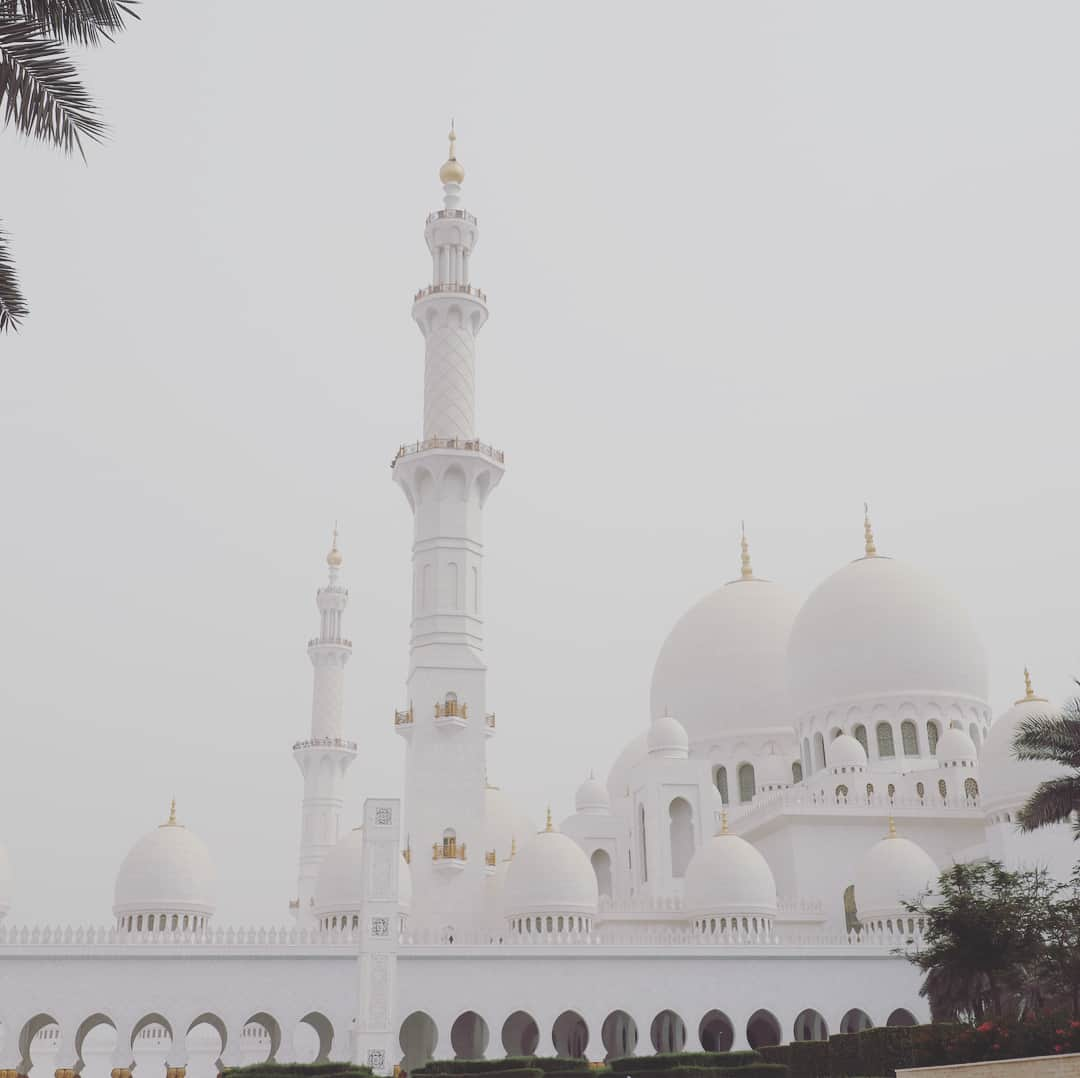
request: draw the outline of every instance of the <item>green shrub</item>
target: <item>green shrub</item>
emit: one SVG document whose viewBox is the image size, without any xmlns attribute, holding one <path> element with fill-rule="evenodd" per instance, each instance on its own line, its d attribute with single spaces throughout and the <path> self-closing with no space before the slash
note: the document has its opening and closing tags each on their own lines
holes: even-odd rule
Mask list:
<svg viewBox="0 0 1080 1078">
<path fill-rule="evenodd" d="M 829 1066 L 831 1075 L 835 1078 L 854 1078 L 863 1074 L 859 1064 L 858 1043 L 858 1033 L 834 1034 L 829 1037 Z"/>
<path fill-rule="evenodd" d="M 426 1078 L 436 1075 L 457 1075 L 502 1073 L 536 1069 L 546 1073 L 565 1071 L 581 1071 L 590 1070 L 588 1060 L 560 1057 L 507 1057 L 499 1059 L 479 1059 L 473 1060 L 461 1059 L 432 1061 L 411 1072 L 411 1076 Z"/>
<path fill-rule="evenodd" d="M 784 1044 L 785 1045 L 765 1046 L 760 1047 L 756 1051 L 766 1063 L 790 1066 L 790 1045 Z"/>
<path fill-rule="evenodd" d="M 828 1041 L 794 1041 L 789 1046 L 789 1058 L 788 1062 L 791 1078 L 830 1078 L 830 1058 Z"/>
<path fill-rule="evenodd" d="M 440 1074 L 453 1075 L 453 1078 L 497 1078 L 539 1078 L 543 1078 L 545 1072 L 539 1068 L 505 1068 L 492 1067 L 477 1071 L 457 1071 L 451 1072 L 423 1071 L 428 1078 Z M 502 1061 L 453 1061 L 457 1062 L 470 1062 L 474 1063 L 485 1062 L 498 1063 Z"/>
<path fill-rule="evenodd" d="M 365 1066 L 357 1066 L 339 1061 L 307 1064 L 262 1062 L 244 1067 L 225 1068 L 222 1074 L 228 1078 L 372 1078 L 373 1071 Z"/>
<path fill-rule="evenodd" d="M 651 1078 L 788 1078 L 788 1069 L 785 1065 L 750 1062 L 745 1065 L 722 1067 L 684 1066 L 675 1065 L 665 1070 L 645 1068 L 642 1072 L 637 1064 L 644 1060 L 656 1057 L 633 1057 L 629 1060 L 622 1060 L 612 1073 L 619 1075 L 627 1073 L 636 1077 L 637 1073 L 645 1073 Z"/>
<path fill-rule="evenodd" d="M 684 1070 L 690 1068 L 719 1069 L 742 1068 L 751 1064 L 762 1062 L 762 1056 L 757 1052 L 752 1050 L 716 1053 L 708 1052 L 689 1052 L 623 1057 L 611 1060 L 608 1065 L 614 1071 L 630 1071 L 631 1073 L 645 1071 L 666 1071 L 674 1069 Z"/>
</svg>

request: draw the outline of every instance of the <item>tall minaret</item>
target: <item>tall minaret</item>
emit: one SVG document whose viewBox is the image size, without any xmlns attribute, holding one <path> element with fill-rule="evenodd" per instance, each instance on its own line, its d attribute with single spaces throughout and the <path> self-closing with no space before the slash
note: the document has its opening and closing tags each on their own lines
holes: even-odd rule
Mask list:
<svg viewBox="0 0 1080 1078">
<path fill-rule="evenodd" d="M 358 752 L 356 743 L 344 739 L 343 707 L 344 697 L 344 668 L 351 654 L 351 641 L 343 637 L 341 620 L 348 601 L 348 590 L 340 583 L 342 556 L 337 545 L 337 531 L 335 527 L 332 547 L 326 558 L 329 572 L 328 584 L 317 591 L 317 604 L 320 614 L 320 634 L 308 642 L 308 654 L 314 669 L 311 731 L 309 739 L 293 744 L 293 754 L 303 776 L 304 790 L 297 890 L 297 898 L 290 904 L 300 926 L 313 924 L 312 904 L 319 865 L 338 840 L 344 797 L 345 773 Z"/>
<path fill-rule="evenodd" d="M 425 339 L 423 440 L 400 448 L 393 464 L 393 477 L 404 492 L 414 516 L 412 613 L 407 708 L 395 717 L 396 728 L 407 740 L 404 814 L 413 883 L 411 924 L 452 934 L 470 928 L 483 907 L 485 742 L 494 731 L 494 716 L 486 715 L 486 668 L 482 657 L 483 633 L 482 516 L 487 497 L 503 476 L 503 454 L 476 439 L 474 385 L 476 338 L 488 315 L 485 295 L 469 283 L 471 255 L 478 241 L 477 219 L 461 207 L 462 167 L 455 157 L 455 133 L 450 130 L 450 156 L 440 170 L 445 207 L 427 217 L 425 236 L 432 259 L 432 284 L 416 294 L 412 314 Z"/>
</svg>

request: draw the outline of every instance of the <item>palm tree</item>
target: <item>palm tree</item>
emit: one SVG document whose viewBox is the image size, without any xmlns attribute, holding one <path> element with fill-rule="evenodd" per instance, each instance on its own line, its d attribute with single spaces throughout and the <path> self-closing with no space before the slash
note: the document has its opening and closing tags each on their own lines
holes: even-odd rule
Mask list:
<svg viewBox="0 0 1080 1078">
<path fill-rule="evenodd" d="M 1013 751 L 1018 759 L 1056 762 L 1072 772 L 1043 781 L 1034 791 L 1018 814 L 1018 821 L 1022 830 L 1029 831 L 1072 819 L 1076 839 L 1080 839 L 1080 698 L 1074 696 L 1065 706 L 1060 715 L 1032 715 L 1021 720 L 1013 740 Z"/>
<path fill-rule="evenodd" d="M 83 139 L 100 142 L 107 131 L 68 54 L 68 45 L 95 47 L 109 40 L 125 27 L 125 18 L 138 18 L 131 6 L 139 0 L 0 0 L 0 104 L 5 126 L 12 125 L 22 134 L 53 144 L 66 153 L 83 152 Z M 28 312 L 4 232 L 0 231 L 0 332 L 17 328 Z"/>
</svg>

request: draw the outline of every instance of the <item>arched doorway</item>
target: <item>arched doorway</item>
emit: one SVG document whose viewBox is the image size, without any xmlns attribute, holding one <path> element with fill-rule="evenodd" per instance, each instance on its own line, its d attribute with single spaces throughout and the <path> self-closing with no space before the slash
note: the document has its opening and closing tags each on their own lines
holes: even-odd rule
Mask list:
<svg viewBox="0 0 1080 1078">
<path fill-rule="evenodd" d="M 650 1039 L 657 1054 L 666 1054 L 682 1052 L 687 1038 L 685 1024 L 680 1016 L 671 1010 L 664 1010 L 656 1015 L 650 1027 Z"/>
<path fill-rule="evenodd" d="M 41 1013 L 26 1021 L 19 1033 L 18 1049 L 21 1058 L 17 1070 L 20 1074 L 29 1075 L 36 1059 L 40 1064 L 37 1072 L 38 1078 L 45 1071 L 51 1072 L 56 1069 L 53 1065 L 59 1044 L 60 1026 L 51 1015 Z"/>
<path fill-rule="evenodd" d="M 683 878 L 694 851 L 693 820 L 691 806 L 685 798 L 677 797 L 669 803 L 669 826 L 671 857 L 671 873 L 673 878 Z"/>
<path fill-rule="evenodd" d="M 316 1053 L 312 1061 L 316 1063 L 325 1063 L 329 1061 L 334 1039 L 334 1030 L 332 1024 L 327 1016 L 319 1012 L 310 1012 L 300 1019 L 299 1025 L 311 1030 L 317 1039 Z"/>
<path fill-rule="evenodd" d="M 275 1060 L 281 1043 L 281 1031 L 279 1022 L 266 1012 L 260 1012 L 251 1016 L 244 1024 L 242 1031 L 241 1057 L 251 1056 L 250 1063 L 256 1063 Z"/>
<path fill-rule="evenodd" d="M 75 1044 L 76 1066 L 82 1078 L 108 1078 L 113 1068 L 113 1060 L 117 1043 L 117 1032 L 114 1023 L 110 1017 L 100 1012 L 85 1019 L 76 1030 Z"/>
<path fill-rule="evenodd" d="M 434 1021 L 426 1012 L 418 1011 L 409 1015 L 401 1025 L 399 1033 L 399 1045 L 403 1054 L 402 1069 L 410 1073 L 431 1061 L 438 1041 L 438 1030 Z"/>
<path fill-rule="evenodd" d="M 708 1052 L 726 1052 L 730 1050 L 734 1041 L 734 1028 L 728 1016 L 722 1012 L 714 1009 L 708 1012 L 701 1020 L 699 1027 L 699 1040 L 703 1049 Z"/>
<path fill-rule="evenodd" d="M 746 1032 L 748 1042 L 751 1048 L 778 1045 L 781 1040 L 781 1032 L 779 1022 L 771 1012 L 760 1008 L 748 1020 Z"/>
<path fill-rule="evenodd" d="M 575 1011 L 565 1011 L 556 1020 L 552 1029 L 552 1040 L 556 1055 L 562 1058 L 584 1058 L 589 1038 L 588 1028 L 583 1018 Z"/>
<path fill-rule="evenodd" d="M 210 1013 L 204 1013 L 192 1021 L 185 1035 L 185 1045 L 188 1056 L 186 1078 L 215 1078 L 222 1066 L 221 1060 L 227 1041 L 227 1032 L 223 1020 L 217 1015 Z"/>
<path fill-rule="evenodd" d="M 538 1047 L 540 1036 L 537 1023 L 528 1012 L 519 1010 L 511 1014 L 502 1025 L 501 1039 L 506 1055 L 510 1057 L 534 1056 Z"/>
<path fill-rule="evenodd" d="M 610 1013 L 603 1023 L 601 1033 L 606 1060 L 633 1055 L 636 1049 L 638 1033 L 635 1021 L 628 1013 L 622 1010 L 617 1010 Z"/>
<path fill-rule="evenodd" d="M 590 860 L 597 879 L 598 891 L 600 896 L 611 897 L 613 893 L 612 884 L 611 858 L 606 850 L 598 849 L 592 855 Z"/>
<path fill-rule="evenodd" d="M 486 1021 L 474 1011 L 462 1012 L 454 1022 L 451 1029 L 451 1044 L 456 1059 L 473 1059 L 478 1060 L 483 1058 L 489 1042 L 489 1031 Z"/>
<path fill-rule="evenodd" d="M 793 1031 L 793 1038 L 797 1041 L 818 1041 L 827 1040 L 829 1035 L 828 1028 L 824 1018 L 820 1013 L 812 1009 L 806 1009 L 799 1014 L 795 1020 Z"/>
<path fill-rule="evenodd" d="M 850 1034 L 873 1028 L 873 1022 L 865 1012 L 858 1008 L 854 1008 L 845 1013 L 841 1020 L 840 1029 L 841 1034 Z"/>
<path fill-rule="evenodd" d="M 133 1027 L 131 1038 L 131 1048 L 134 1068 L 143 1074 L 164 1073 L 167 1058 L 173 1044 L 173 1031 L 167 1019 L 158 1012 L 144 1015 Z"/>
</svg>

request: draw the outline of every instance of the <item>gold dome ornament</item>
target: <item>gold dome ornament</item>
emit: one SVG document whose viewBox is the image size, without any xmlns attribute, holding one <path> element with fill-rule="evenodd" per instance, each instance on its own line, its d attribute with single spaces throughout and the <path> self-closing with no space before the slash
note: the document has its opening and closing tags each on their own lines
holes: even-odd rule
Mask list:
<svg viewBox="0 0 1080 1078">
<path fill-rule="evenodd" d="M 452 183 L 459 184 L 463 182 L 465 174 L 464 169 L 455 156 L 455 149 L 456 135 L 452 119 L 449 135 L 449 155 L 447 160 L 441 167 L 439 171 L 439 179 L 444 185 Z"/>
<path fill-rule="evenodd" d="M 343 562 L 343 557 L 337 546 L 338 532 L 337 527 L 335 522 L 332 541 L 332 547 L 326 558 L 327 564 L 333 568 L 339 568 Z"/>
</svg>

